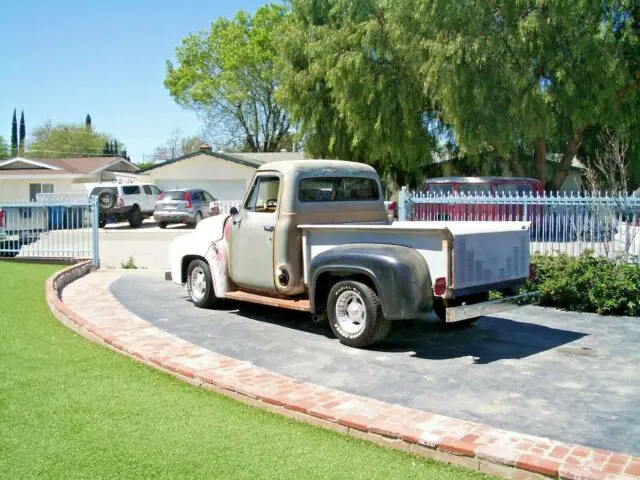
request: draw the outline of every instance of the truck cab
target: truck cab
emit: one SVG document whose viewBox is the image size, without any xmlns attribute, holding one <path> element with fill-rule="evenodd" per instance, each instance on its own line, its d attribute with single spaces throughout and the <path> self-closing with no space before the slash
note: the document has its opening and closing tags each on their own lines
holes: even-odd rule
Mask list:
<svg viewBox="0 0 640 480">
<path fill-rule="evenodd" d="M 186 284 L 191 300 L 198 307 L 214 307 L 219 299 L 226 298 L 309 312 L 318 320 L 328 318 L 332 330 L 342 343 L 356 348 L 379 342 L 387 335 L 392 321 L 417 317 L 434 309 L 444 323 L 473 322 L 478 316 L 470 304 L 486 300 L 490 289 L 515 287 L 527 280 L 529 269 L 528 225 L 521 222 L 487 222 L 477 225 L 473 222 L 389 222 L 379 178 L 373 167 L 355 162 L 320 160 L 275 162 L 261 166 L 256 173 L 239 210 L 233 208 L 230 215 L 219 215 L 203 220 L 194 232 L 174 240 L 171 247 L 171 277 L 177 284 Z M 482 313 L 491 313 L 484 304 Z"/>
</svg>

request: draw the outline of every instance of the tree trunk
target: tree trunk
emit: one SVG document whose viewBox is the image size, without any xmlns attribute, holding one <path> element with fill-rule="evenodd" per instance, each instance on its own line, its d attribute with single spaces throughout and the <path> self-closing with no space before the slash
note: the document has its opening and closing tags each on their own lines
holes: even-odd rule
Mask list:
<svg viewBox="0 0 640 480">
<path fill-rule="evenodd" d="M 534 155 L 535 159 L 536 174 L 538 178 L 544 183 L 546 183 L 546 173 L 547 149 L 545 139 L 541 138 L 536 141 L 534 145 L 535 151 Z"/>
<path fill-rule="evenodd" d="M 568 176 L 573 159 L 581 143 L 583 133 L 585 128 L 584 127 L 580 127 L 569 140 L 562 158 L 560 165 L 556 171 L 552 182 L 554 189 L 559 190 Z"/>
<path fill-rule="evenodd" d="M 517 153 L 513 152 L 510 156 L 510 165 L 512 172 L 516 175 L 514 176 L 522 177 L 526 176 L 523 168 L 521 164 Z"/>
</svg>

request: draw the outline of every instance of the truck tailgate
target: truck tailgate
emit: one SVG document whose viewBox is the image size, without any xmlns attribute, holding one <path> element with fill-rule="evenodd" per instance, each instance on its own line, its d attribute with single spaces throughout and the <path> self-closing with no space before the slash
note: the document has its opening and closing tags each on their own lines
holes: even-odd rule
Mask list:
<svg viewBox="0 0 640 480">
<path fill-rule="evenodd" d="M 457 296 L 481 290 L 486 291 L 486 287 L 498 288 L 511 285 L 516 281 L 528 278 L 529 274 L 529 224 L 525 222 L 491 222 L 492 226 L 482 225 L 489 222 L 458 222 L 447 225 L 451 235 L 449 286 Z"/>
</svg>

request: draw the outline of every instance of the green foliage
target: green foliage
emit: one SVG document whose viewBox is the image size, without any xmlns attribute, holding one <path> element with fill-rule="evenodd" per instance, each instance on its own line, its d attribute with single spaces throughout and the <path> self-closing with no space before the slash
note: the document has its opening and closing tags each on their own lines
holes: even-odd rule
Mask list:
<svg viewBox="0 0 640 480">
<path fill-rule="evenodd" d="M 144 162 L 140 162 L 136 163 L 136 166 L 140 168 L 142 170 L 153 167 L 157 163 L 154 161 L 142 161 Z"/>
<path fill-rule="evenodd" d="M 129 256 L 127 260 L 122 262 L 121 263 L 121 268 L 124 269 L 136 269 L 140 268 L 136 265 L 135 260 L 133 256 Z"/>
<path fill-rule="evenodd" d="M 20 155 L 23 155 L 25 150 L 26 125 L 25 124 L 24 111 L 21 111 L 21 114 L 19 130 L 19 151 Z"/>
<path fill-rule="evenodd" d="M 311 156 L 363 161 L 376 167 L 383 176 L 391 174 L 398 183 L 415 183 L 422 178 L 424 165 L 430 162 L 430 152 L 436 142 L 428 127 L 432 111 L 429 96 L 423 91 L 420 76 L 401 45 L 399 26 L 392 23 L 390 11 L 395 8 L 393 2 L 370 0 L 355 2 L 348 0 L 321 2 L 309 0 L 293 0 L 292 15 L 283 26 L 282 35 L 284 39 L 281 63 L 281 89 L 278 96 L 291 111 L 302 130 L 306 151 Z"/>
<path fill-rule="evenodd" d="M 586 252 L 578 258 L 566 255 L 548 256 L 537 256 L 532 261 L 537 264 L 537 280 L 526 286 L 526 291 L 541 291 L 541 305 L 551 306 L 574 311 L 594 312 L 602 314 L 640 316 L 640 266 L 595 256 L 590 252 Z"/>
<path fill-rule="evenodd" d="M 176 50 L 176 63 L 167 62 L 167 75 L 164 83 L 170 94 L 179 105 L 194 110 L 204 118 L 221 149 L 231 145 L 245 145 L 250 151 L 279 151 L 283 138 L 290 129 L 289 117 L 275 97 L 277 85 L 275 60 L 280 48 L 278 28 L 285 18 L 285 8 L 277 5 L 266 5 L 259 8 L 253 16 L 241 11 L 231 20 L 220 18 L 212 23 L 209 32 L 188 35 Z"/>
<path fill-rule="evenodd" d="M 238 401 L 194 387 L 88 341 L 65 327 L 52 317 L 44 297 L 44 281 L 61 266 L 0 263 L 0 291 L 3 297 L 0 312 L 0 433 L 0 471 L 4 479 L 147 479 L 151 478 L 236 479 L 346 479 L 361 480 L 377 478 L 394 479 L 480 480 L 488 478 L 484 474 L 385 448 L 258 410 Z"/>
<path fill-rule="evenodd" d="M 109 143 L 109 139 L 107 135 L 93 130 L 88 130 L 85 124 L 59 124 L 55 126 L 48 122 L 33 131 L 29 151 L 27 155 L 34 158 L 43 157 L 67 157 L 76 155 L 83 156 L 98 156 L 104 154 L 104 146 Z"/>
<path fill-rule="evenodd" d="M 11 144 L 11 156 L 13 157 L 17 156 L 18 152 L 18 130 L 16 114 L 16 109 L 14 108 L 12 123 Z"/>
<path fill-rule="evenodd" d="M 10 155 L 10 147 L 5 138 L 1 136 L 0 137 L 0 159 L 5 159 L 9 157 Z"/>
</svg>

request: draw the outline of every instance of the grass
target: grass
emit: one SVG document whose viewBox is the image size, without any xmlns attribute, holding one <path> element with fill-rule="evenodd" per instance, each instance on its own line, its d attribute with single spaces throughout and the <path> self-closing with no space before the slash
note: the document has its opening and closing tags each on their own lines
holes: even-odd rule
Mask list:
<svg viewBox="0 0 640 480">
<path fill-rule="evenodd" d="M 222 396 L 192 387 L 85 340 L 58 323 L 49 312 L 44 299 L 44 279 L 61 267 L 0 263 L 0 470 L 2 478 L 223 478 L 270 479 L 343 478 L 354 479 L 393 478 L 472 479 L 487 478 L 481 474 L 395 451 L 319 429 L 252 408 Z"/>
</svg>

